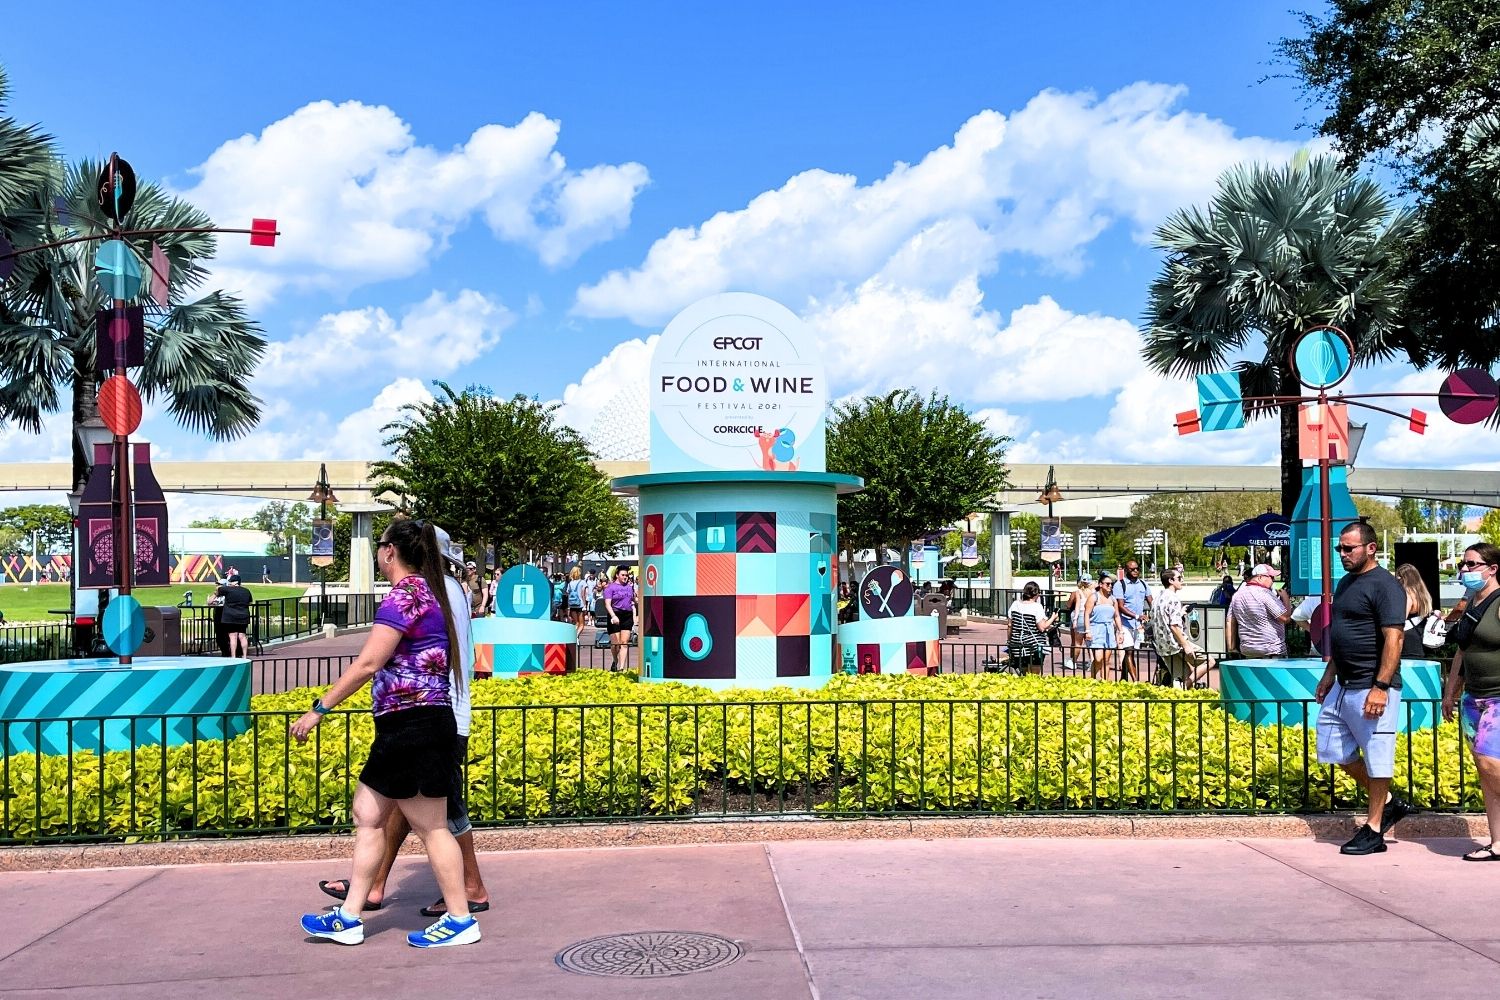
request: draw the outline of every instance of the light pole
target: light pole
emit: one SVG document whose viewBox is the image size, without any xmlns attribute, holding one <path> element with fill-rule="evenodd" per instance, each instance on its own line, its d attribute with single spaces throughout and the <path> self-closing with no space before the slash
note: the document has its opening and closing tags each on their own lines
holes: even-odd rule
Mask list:
<svg viewBox="0 0 1500 1000">
<path fill-rule="evenodd" d="M 1152 528 L 1146 532 L 1145 537 L 1151 541 L 1152 545 L 1151 556 L 1152 554 L 1153 573 L 1159 572 L 1161 563 L 1158 563 L 1156 553 L 1156 547 L 1158 543 L 1164 543 L 1166 538 L 1166 532 L 1161 529 Z M 1162 561 L 1165 562 L 1165 555 Z"/>
<path fill-rule="evenodd" d="M 1081 566 L 1087 565 L 1091 566 L 1091 549 L 1097 539 L 1097 531 L 1091 527 L 1085 527 L 1078 530 L 1077 534 L 1078 552 L 1078 561 Z"/>
<path fill-rule="evenodd" d="M 1012 532 L 1011 539 L 1015 549 L 1015 560 L 1017 568 L 1019 568 L 1021 553 L 1027 540 L 1027 535 L 1025 531 L 1021 529 L 1017 529 Z"/>
<path fill-rule="evenodd" d="M 319 627 L 323 626 L 326 619 L 326 570 L 334 561 L 332 541 L 332 526 L 327 517 L 329 503 L 337 504 L 338 500 L 327 480 L 326 464 L 320 463 L 319 476 L 308 501 L 319 504 L 319 523 L 315 525 L 311 559 L 311 563 L 319 569 L 320 582 Z M 320 543 L 319 530 L 326 532 Z"/>
<path fill-rule="evenodd" d="M 1062 558 L 1062 579 L 1066 583 L 1068 576 L 1066 561 L 1066 553 L 1072 545 L 1074 541 L 1074 534 L 1065 531 L 1060 534 Z"/>
</svg>

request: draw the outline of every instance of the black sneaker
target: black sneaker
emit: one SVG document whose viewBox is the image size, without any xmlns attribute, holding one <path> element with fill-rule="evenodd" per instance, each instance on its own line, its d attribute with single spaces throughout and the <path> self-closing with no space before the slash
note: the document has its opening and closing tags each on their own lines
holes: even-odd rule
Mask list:
<svg viewBox="0 0 1500 1000">
<path fill-rule="evenodd" d="M 1341 854 L 1348 855 L 1366 855 L 1387 852 L 1387 846 L 1381 833 L 1372 829 L 1368 824 L 1362 824 L 1352 839 L 1341 846 Z"/>
<path fill-rule="evenodd" d="M 1381 818 L 1381 837 L 1386 836 L 1390 834 L 1395 825 L 1414 811 L 1410 803 L 1394 795 L 1393 794 L 1383 807 Z"/>
</svg>

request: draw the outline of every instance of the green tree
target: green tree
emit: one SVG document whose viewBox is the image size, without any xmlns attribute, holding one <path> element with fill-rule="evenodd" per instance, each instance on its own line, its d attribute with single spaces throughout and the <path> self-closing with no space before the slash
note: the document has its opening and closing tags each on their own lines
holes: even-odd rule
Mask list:
<svg viewBox="0 0 1500 1000">
<path fill-rule="evenodd" d="M 246 434 L 260 419 L 260 405 L 248 383 L 267 345 L 239 299 L 218 290 L 196 295 L 208 276 L 204 264 L 215 255 L 215 237 L 201 232 L 154 237 L 170 261 L 170 309 L 146 311 L 146 361 L 131 377 L 145 400 L 165 399 L 167 411 L 183 426 L 224 441 Z M 84 241 L 18 257 L 14 273 L 0 290 L 0 419 L 37 433 L 47 416 L 63 408 L 63 392 L 70 393 L 73 428 L 97 415 L 96 397 L 100 379 L 96 372 L 95 316 L 111 302 L 94 277 L 93 260 L 99 241 Z M 102 164 L 82 159 L 33 193 L 26 214 L 35 224 L 20 242 L 38 244 L 47 241 L 109 232 L 95 204 L 96 179 Z M 134 206 L 124 220 L 126 228 L 144 230 L 211 227 L 212 221 L 201 211 L 150 182 L 140 182 Z M 73 436 L 74 485 L 80 487 L 91 462 L 75 432 Z M 150 237 L 127 240 L 149 275 Z M 52 210 L 56 198 L 67 208 L 63 215 Z"/>
<path fill-rule="evenodd" d="M 187 527 L 198 529 L 212 529 L 231 530 L 250 529 L 254 527 L 253 523 L 248 519 L 239 519 L 216 517 L 194 519 Z"/>
<path fill-rule="evenodd" d="M 1414 334 L 1411 354 L 1420 364 L 1429 361 L 1451 368 L 1466 364 L 1488 366 L 1500 359 L 1500 270 L 1493 265 L 1500 248 L 1500 169 L 1494 158 L 1500 127 L 1500 13 L 1494 0 L 1330 0 L 1322 13 L 1301 15 L 1303 35 L 1280 41 L 1279 54 L 1301 80 L 1308 103 L 1322 115 L 1318 132 L 1335 140 L 1350 168 L 1371 159 L 1389 166 L 1419 198 L 1422 225 L 1401 265 L 1410 286 L 1407 317 Z"/>
<path fill-rule="evenodd" d="M 906 553 L 908 541 L 941 528 L 986 505 L 996 491 L 1008 484 L 1004 457 L 1009 438 L 994 434 L 960 406 L 934 393 L 925 398 L 905 389 L 835 405 L 827 437 L 828 470 L 863 477 L 865 489 L 839 499 L 840 530 L 847 548 L 892 547 Z"/>
<path fill-rule="evenodd" d="M 301 539 L 305 545 L 310 543 L 311 511 L 307 504 L 299 502 L 271 501 L 257 510 L 248 520 L 253 527 L 273 536 L 266 549 L 267 556 L 285 556 L 290 554 L 292 537 Z"/>
<path fill-rule="evenodd" d="M 1151 285 L 1143 326 L 1143 355 L 1153 371 L 1185 378 L 1231 367 L 1239 372 L 1244 396 L 1301 395 L 1300 386 L 1286 359 L 1293 342 L 1305 329 L 1331 323 L 1345 330 L 1354 341 L 1357 364 L 1387 360 L 1400 353 L 1405 342 L 1400 312 L 1405 289 L 1395 270 L 1414 223 L 1412 213 L 1398 209 L 1377 185 L 1340 167 L 1332 157 L 1299 158 L 1287 166 L 1239 165 L 1220 178 L 1217 194 L 1205 210 L 1194 207 L 1176 211 L 1155 231 L 1155 246 L 1167 254 L 1161 270 Z M 1280 407 L 1281 513 L 1293 510 L 1302 480 L 1296 408 Z M 1247 403 L 1248 416 L 1263 416 L 1271 410 Z"/>
<path fill-rule="evenodd" d="M 1463 531 L 1468 509 L 1466 504 L 1457 502 L 1428 500 L 1423 502 L 1424 519 L 1430 532 L 1449 534 Z"/>
<path fill-rule="evenodd" d="M 0 527 L 11 529 L 19 536 L 23 547 L 29 551 L 32 533 L 37 533 L 38 552 L 47 553 L 70 548 L 72 534 L 72 517 L 67 507 L 60 505 L 33 504 L 6 508 L 0 511 Z"/>
<path fill-rule="evenodd" d="M 1276 493 L 1256 491 L 1188 494 L 1157 494 L 1145 497 L 1132 505 L 1131 514 L 1122 532 L 1125 541 L 1131 541 L 1153 527 L 1165 529 L 1169 535 L 1172 561 L 1181 561 L 1186 565 L 1207 566 L 1226 554 L 1235 562 L 1242 550 L 1233 546 L 1227 551 L 1205 548 L 1202 543 L 1204 537 L 1274 509 L 1279 499 Z M 1369 521 L 1378 533 L 1389 532 L 1399 537 L 1402 530 L 1400 515 L 1395 507 L 1374 497 L 1354 494 L 1353 499 L 1357 512 Z M 1131 552 L 1127 544 L 1121 551 Z"/>
<path fill-rule="evenodd" d="M 1500 508 L 1491 508 L 1481 517 L 1478 527 L 1478 533 L 1484 541 L 1494 545 L 1500 545 Z"/>
<path fill-rule="evenodd" d="M 1395 509 L 1405 532 L 1425 532 L 1430 530 L 1426 515 L 1417 499 L 1408 497 L 1403 497 L 1396 502 Z"/>
<path fill-rule="evenodd" d="M 439 381 L 434 401 L 407 405 L 398 419 L 387 426 L 385 443 L 395 457 L 372 465 L 377 491 L 397 495 L 402 511 L 436 521 L 458 539 L 482 552 L 489 544 L 548 552 L 606 551 L 624 541 L 635 520 L 630 508 L 611 492 L 609 480 L 596 469 L 591 452 L 574 430 L 556 421 L 557 406 L 519 395 L 505 400 L 495 398 L 488 389 L 472 386 L 459 393 Z"/>
</svg>

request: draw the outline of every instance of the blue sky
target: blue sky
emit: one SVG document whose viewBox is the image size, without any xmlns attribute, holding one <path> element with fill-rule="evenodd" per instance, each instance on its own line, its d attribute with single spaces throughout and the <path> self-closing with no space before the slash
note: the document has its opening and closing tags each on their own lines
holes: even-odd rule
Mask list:
<svg viewBox="0 0 1500 1000">
<path fill-rule="evenodd" d="M 267 402 L 266 421 L 249 439 L 226 447 L 187 434 L 154 412 L 143 429 L 168 458 L 376 457 L 379 426 L 435 379 L 563 400 L 569 421 L 634 440 L 631 394 L 640 390 L 651 336 L 682 306 L 707 293 L 736 288 L 774 296 L 804 317 L 822 340 L 835 395 L 910 385 L 947 391 L 1014 437 L 1017 460 L 1271 461 L 1272 428 L 1177 440 L 1170 413 L 1192 405 L 1191 388 L 1143 372 L 1133 329 L 1158 258 L 1144 240 L 1172 208 L 1206 199 L 1220 170 L 1241 159 L 1282 159 L 1313 140 L 1293 82 L 1274 78 L 1273 42 L 1297 27 L 1280 3 L 1163 2 L 905 4 L 536 4 L 361 5 L 156 3 L 105 32 L 93 3 L 57 2 L 9 10 L 0 56 L 12 80 L 11 114 L 44 123 L 70 156 L 120 154 L 234 226 L 256 215 L 277 217 L 287 235 L 270 251 L 226 241 L 214 277 L 249 298 L 275 346 L 256 388 Z M 1404 427 L 1372 427 L 1362 463 L 1484 462 L 1488 449 L 1445 428 L 1440 417 L 1426 439 L 1406 440 Z M 65 455 L 65 427 L 39 437 L 0 435 L 0 461 Z M 1360 375 L 1361 388 L 1436 388 L 1436 378 L 1387 369 Z M 61 66 L 83 36 L 99 55 Z"/>
</svg>

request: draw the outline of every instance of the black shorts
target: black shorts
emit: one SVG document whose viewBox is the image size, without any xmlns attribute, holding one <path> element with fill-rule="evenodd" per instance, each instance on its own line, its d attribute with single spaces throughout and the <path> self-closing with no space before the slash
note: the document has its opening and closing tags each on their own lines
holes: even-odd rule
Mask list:
<svg viewBox="0 0 1500 1000">
<path fill-rule="evenodd" d="M 623 632 L 628 634 L 633 631 L 634 617 L 633 611 L 623 611 L 615 610 L 615 620 L 610 621 L 607 630 L 611 635 Z"/>
<path fill-rule="evenodd" d="M 453 794 L 456 776 L 455 760 L 456 724 L 450 706 L 423 706 L 375 716 L 375 736 L 359 780 L 381 795 L 394 799 L 408 799 L 419 795 L 436 798 L 448 798 Z"/>
<path fill-rule="evenodd" d="M 247 632 L 248 627 L 248 623 L 223 623 L 222 627 L 225 634 L 243 634 Z"/>
</svg>

